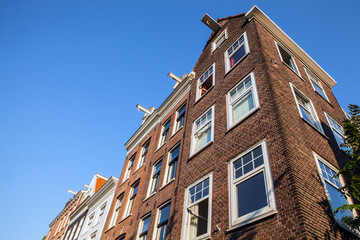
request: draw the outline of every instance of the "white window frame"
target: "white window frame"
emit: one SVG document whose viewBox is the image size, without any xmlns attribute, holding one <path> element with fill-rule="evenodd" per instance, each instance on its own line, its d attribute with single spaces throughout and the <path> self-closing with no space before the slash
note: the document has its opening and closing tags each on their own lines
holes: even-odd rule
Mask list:
<svg viewBox="0 0 360 240">
<path fill-rule="evenodd" d="M 191 147 L 190 156 L 191 156 L 198 152 L 202 149 L 209 145 L 214 139 L 214 121 L 215 109 L 215 105 L 214 105 L 208 109 L 193 122 L 192 132 Z M 197 141 L 195 141 L 195 134 L 196 134 L 204 129 L 209 122 L 210 122 L 211 134 L 211 140 L 203 146 L 200 148 L 196 150 L 195 149 Z M 202 117 L 209 112 L 210 110 L 211 112 L 211 120 L 206 120 L 206 121 L 195 133 L 196 123 Z"/>
<path fill-rule="evenodd" d="M 126 211 L 124 213 L 123 219 L 124 219 L 129 216 L 132 215 L 137 194 L 138 194 L 139 186 L 139 181 L 136 181 L 136 182 L 132 184 L 130 193 L 128 199 L 126 207 Z M 134 190 L 136 186 L 137 188 L 137 190 L 135 196 L 134 195 Z"/>
<path fill-rule="evenodd" d="M 90 230 L 93 223 L 95 213 L 93 212 L 94 213 L 90 214 L 87 222 L 86 232 Z"/>
<path fill-rule="evenodd" d="M 331 170 L 335 172 L 336 174 L 338 173 L 338 169 L 337 169 L 326 161 L 326 160 L 314 152 L 313 153 L 314 157 L 321 181 L 322 184 L 324 188 L 327 199 L 329 202 L 330 207 L 332 211 L 333 216 L 337 223 L 344 228 L 352 232 L 354 232 L 351 228 L 339 219 L 337 217 L 334 213 L 334 207 L 332 202 L 331 197 L 326 186 L 326 185 L 325 181 L 335 188 L 338 189 L 340 188 L 332 183 L 332 182 L 325 180 L 320 166 L 319 161 Z M 341 175 L 340 175 L 338 179 L 339 182 L 342 188 L 345 184 L 345 183 Z M 352 199 L 348 197 L 344 199 L 349 203 L 347 204 L 353 204 L 353 203 Z M 356 218 L 357 214 L 355 210 L 354 211 L 353 209 L 352 214 Z M 356 231 L 356 234 L 359 235 L 359 232 Z"/>
<path fill-rule="evenodd" d="M 196 94 L 196 98 L 195 102 L 197 102 L 199 100 L 209 91 L 215 86 L 215 63 L 214 63 L 210 65 L 197 80 Z M 212 73 L 203 81 L 205 82 L 212 74 L 212 87 L 208 88 L 205 93 L 201 94 L 200 84 L 200 80 L 205 76 L 207 75 L 208 71 L 210 71 L 211 67 L 212 69 Z"/>
<path fill-rule="evenodd" d="M 102 219 L 103 218 L 105 213 L 106 203 L 104 204 L 100 207 L 99 212 L 97 223 L 99 223 Z"/>
<path fill-rule="evenodd" d="M 291 88 L 297 107 L 299 113 L 302 119 L 308 123 L 317 130 L 323 134 L 324 134 L 323 128 L 322 127 L 315 109 L 313 105 L 311 100 L 297 88 L 292 84 L 290 83 Z M 300 105 L 301 105 L 298 100 L 297 97 L 298 96 L 307 102 L 308 104 L 309 109 L 307 109 L 310 113 L 315 122 L 315 126 L 312 122 L 310 122 L 303 116 Z M 304 109 L 307 106 L 303 106 Z"/>
<path fill-rule="evenodd" d="M 135 161 L 136 157 L 136 153 L 134 154 L 129 158 L 126 170 L 125 171 L 123 182 L 124 182 L 128 179 L 129 179 L 131 171 L 134 166 Z"/>
<path fill-rule="evenodd" d="M 285 47 L 281 46 L 280 44 L 275 41 L 275 44 L 279 55 L 282 62 L 283 63 L 299 76 L 301 77 L 300 72 L 296 64 L 294 57 L 289 53 L 290 52 L 286 50 Z M 283 59 L 282 55 L 280 51 L 280 48 L 286 52 L 290 57 L 291 58 L 290 60 L 294 65 L 295 66 L 291 66 L 286 63 Z"/>
<path fill-rule="evenodd" d="M 247 34 L 245 31 L 244 33 L 226 50 L 224 54 L 225 62 L 225 74 L 238 65 L 250 52 L 250 50 L 248 42 Z M 243 45 L 245 49 L 245 53 L 244 56 L 240 59 L 231 67 L 230 66 L 230 59 Z M 229 49 L 233 47 L 234 45 L 242 36 L 244 39 L 243 43 L 236 47 L 230 55 L 228 53 Z"/>
<path fill-rule="evenodd" d="M 315 92 L 316 92 L 323 98 L 327 101 L 329 102 L 329 100 L 323 87 L 322 87 L 320 79 L 314 74 L 310 71 L 308 69 L 304 68 L 308 78 Z M 322 91 L 318 91 L 314 85 L 315 85 Z"/>
<path fill-rule="evenodd" d="M 325 112 L 324 113 L 325 115 L 328 123 L 331 129 L 335 139 L 339 148 L 344 151 L 349 150 L 351 150 L 341 146 L 342 143 L 344 143 L 345 136 L 344 132 L 343 127 L 339 124 Z M 333 122 L 338 125 L 341 129 L 341 133 L 336 127 L 333 126 L 331 122 Z M 336 136 L 336 135 L 340 135 L 340 137 L 344 140 L 341 142 L 339 142 L 337 137 Z"/>
<path fill-rule="evenodd" d="M 181 237 L 182 240 L 188 240 L 189 238 L 189 214 L 187 209 L 197 204 L 206 199 L 208 199 L 208 217 L 207 222 L 208 220 L 207 229 L 207 233 L 191 239 L 192 240 L 209 239 L 211 235 L 212 205 L 213 180 L 213 174 L 209 173 L 187 187 L 185 191 L 185 199 L 183 215 L 183 223 Z M 207 179 L 209 179 L 209 194 L 206 196 L 198 200 L 193 203 L 189 204 L 189 190 L 198 184 L 206 180 Z"/>
<path fill-rule="evenodd" d="M 159 140 L 158 149 L 162 146 L 166 144 L 165 143 L 169 140 L 171 128 L 171 118 L 168 119 L 162 124 L 160 136 Z M 165 126 L 169 123 L 169 127 L 167 131 L 166 138 L 164 135 Z"/>
<path fill-rule="evenodd" d="M 232 127 L 245 119 L 259 108 L 260 108 L 260 104 L 256 84 L 255 76 L 253 72 L 249 74 L 233 87 L 227 94 L 227 115 L 228 119 L 227 123 L 228 129 L 232 128 Z M 233 105 L 234 105 L 240 101 L 250 92 L 252 92 L 253 100 L 254 107 L 242 117 L 236 121 L 234 123 L 233 118 Z M 231 97 L 230 93 L 235 89 L 247 79 L 249 78 L 250 76 L 251 82 L 251 87 L 250 87 L 233 101 L 232 103 L 231 101 Z"/>
<path fill-rule="evenodd" d="M 219 48 L 222 43 L 228 38 L 227 27 L 212 43 L 212 52 L 213 52 L 218 48 Z M 217 46 L 217 42 L 223 38 L 224 36 L 224 40 L 218 45 Z"/>
<path fill-rule="evenodd" d="M 169 211 L 169 215 L 167 219 L 167 223 L 162 225 L 161 224 L 161 229 L 165 224 L 166 226 L 166 230 L 165 239 L 168 234 L 168 226 L 171 210 L 171 201 L 168 201 L 162 204 L 157 208 L 156 215 L 156 219 L 153 232 L 152 240 L 159 240 L 159 236 L 157 236 L 160 218 L 161 217 L 160 214 L 162 209 L 169 205 L 170 205 Z"/>
<path fill-rule="evenodd" d="M 174 125 L 175 125 L 173 129 L 173 135 L 177 132 L 184 127 L 185 121 L 185 116 L 187 109 L 186 110 L 187 106 L 187 103 L 186 102 L 184 103 L 177 109 L 176 114 L 175 121 Z M 183 116 L 182 114 L 183 122 L 182 126 L 179 126 L 180 121 L 179 121 L 178 117 L 179 119 L 179 114 L 180 110 L 184 107 L 185 107 L 185 110 Z"/>
<path fill-rule="evenodd" d="M 276 206 L 274 189 L 269 160 L 267 148 L 266 144 L 266 140 L 261 141 L 261 142 L 254 145 L 234 158 L 230 160 L 229 165 L 229 175 L 230 189 L 229 193 L 230 205 L 229 212 L 230 210 L 230 229 L 236 228 L 269 216 L 277 212 Z M 264 177 L 264 181 L 265 185 L 268 205 L 239 217 L 237 217 L 238 208 L 237 207 L 237 191 L 236 186 L 248 180 L 257 175 L 263 171 Z M 256 149 L 256 148 L 261 146 L 263 160 L 263 164 L 240 177 L 235 180 L 234 166 L 234 162 L 238 160 L 242 157 Z"/>
<path fill-rule="evenodd" d="M 79 239 L 79 235 L 83 225 L 83 223 L 86 218 L 86 216 L 85 216 L 81 218 L 79 222 L 79 224 L 76 230 L 74 237 L 74 239 L 78 240 Z"/>
<path fill-rule="evenodd" d="M 147 214 L 142 217 L 141 217 L 139 226 L 136 239 L 138 240 L 142 240 L 147 239 L 147 238 L 149 231 L 151 219 L 151 213 L 149 213 Z M 147 230 L 145 235 L 144 233 L 141 237 L 140 235 L 142 232 L 142 231 L 144 224 L 144 220 L 148 218 L 150 218 L 148 230 Z M 145 238 L 142 237 L 146 236 L 145 237 Z"/>
<path fill-rule="evenodd" d="M 167 158 L 165 171 L 165 175 L 163 183 L 163 187 L 164 186 L 172 181 L 176 178 L 176 172 L 177 172 L 179 160 L 180 154 L 180 143 L 177 143 L 169 150 Z M 171 159 L 173 151 L 177 148 L 179 148 L 179 152 L 178 155 L 177 160 L 175 160 L 170 164 Z M 175 177 L 171 178 L 170 177 L 170 173 L 171 175 L 172 171 L 175 171 L 174 176 L 175 174 Z M 174 168 L 174 164 L 176 164 L 175 170 L 173 170 Z"/>
<path fill-rule="evenodd" d="M 146 141 L 142 146 L 141 154 L 139 160 L 137 168 L 138 169 L 145 164 L 146 158 L 147 157 L 150 145 L 150 139 Z M 147 147 L 147 151 L 146 149 Z"/>
<path fill-rule="evenodd" d="M 90 240 L 94 240 L 96 237 L 97 231 L 93 232 L 90 236 Z"/>
<path fill-rule="evenodd" d="M 120 209 L 122 205 L 124 198 L 124 193 L 120 194 L 116 199 L 116 203 L 114 207 L 114 209 L 109 226 L 109 228 L 110 228 L 116 225 L 116 221 L 119 215 Z"/>
<path fill-rule="evenodd" d="M 163 157 L 162 157 L 159 159 L 153 164 L 152 169 L 152 173 L 150 177 L 148 189 L 147 194 L 148 197 L 156 193 L 157 189 L 159 188 L 160 182 L 160 178 L 161 170 L 163 163 Z M 156 185 L 153 190 L 153 185 L 155 180 L 154 175 L 156 170 L 156 166 L 159 164 L 161 164 L 159 172 L 156 175 Z"/>
</svg>

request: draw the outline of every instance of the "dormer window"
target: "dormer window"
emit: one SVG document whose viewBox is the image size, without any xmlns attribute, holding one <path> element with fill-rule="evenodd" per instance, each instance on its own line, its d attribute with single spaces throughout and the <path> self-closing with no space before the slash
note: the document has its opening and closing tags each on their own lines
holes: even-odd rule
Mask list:
<svg viewBox="0 0 360 240">
<path fill-rule="evenodd" d="M 214 71 L 215 67 L 215 63 L 209 67 L 199 78 L 198 81 L 197 94 L 197 98 L 196 100 L 200 99 L 200 98 L 214 86 L 215 82 L 215 73 Z"/>
</svg>

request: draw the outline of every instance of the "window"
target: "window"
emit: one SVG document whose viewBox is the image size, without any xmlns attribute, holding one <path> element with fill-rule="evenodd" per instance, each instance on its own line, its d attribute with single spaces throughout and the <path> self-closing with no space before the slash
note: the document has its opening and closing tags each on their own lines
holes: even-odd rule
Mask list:
<svg viewBox="0 0 360 240">
<path fill-rule="evenodd" d="M 147 235 L 149 227 L 150 219 L 151 215 L 148 215 L 142 218 L 140 223 L 138 237 L 137 239 L 140 240 L 145 240 L 147 239 Z"/>
<path fill-rule="evenodd" d="M 77 222 L 74 227 L 73 227 L 71 231 L 72 231 L 68 239 L 72 240 L 75 233 L 75 230 L 78 226 L 79 222 Z"/>
<path fill-rule="evenodd" d="M 109 228 L 110 227 L 111 227 L 115 226 L 117 218 L 118 218 L 119 210 L 122 204 L 124 194 L 121 194 L 117 199 L 115 207 L 111 220 Z"/>
<path fill-rule="evenodd" d="M 308 98 L 290 83 L 298 108 L 301 117 L 310 124 L 317 129 L 322 132 L 323 132 L 322 128 L 310 99 Z"/>
<path fill-rule="evenodd" d="M 249 48 L 246 31 L 244 34 L 239 37 L 227 50 L 225 53 L 225 63 L 226 73 L 230 70 L 246 56 L 249 52 Z"/>
<path fill-rule="evenodd" d="M 251 73 L 231 90 L 227 94 L 228 123 L 228 127 L 232 126 L 250 114 L 259 107 L 259 101 L 256 87 L 255 78 L 253 73 Z"/>
<path fill-rule="evenodd" d="M 186 107 L 186 103 L 182 105 L 178 110 L 176 114 L 176 123 L 175 123 L 176 125 L 174 129 L 174 133 L 182 128 L 184 124 L 185 116 Z"/>
<path fill-rule="evenodd" d="M 213 128 L 214 122 L 213 118 L 214 106 L 213 106 L 196 120 L 193 125 L 192 136 L 192 145 L 191 149 L 192 149 L 191 153 L 193 154 L 199 150 L 212 141 L 213 141 Z"/>
<path fill-rule="evenodd" d="M 152 174 L 152 178 L 150 179 L 150 183 L 149 187 L 150 187 L 148 191 L 148 196 L 155 192 L 156 191 L 159 180 L 160 173 L 162 164 L 162 159 L 161 159 L 154 164 Z"/>
<path fill-rule="evenodd" d="M 101 222 L 102 218 L 103 217 L 106 205 L 103 205 L 100 210 L 98 219 L 98 223 Z"/>
<path fill-rule="evenodd" d="M 345 150 L 351 150 L 343 146 L 340 145 L 344 143 L 344 141 L 345 137 L 342 126 L 340 125 L 329 116 L 325 113 L 325 115 L 332 131 L 336 141 L 340 149 Z"/>
<path fill-rule="evenodd" d="M 328 99 L 325 93 L 325 92 L 322 87 L 319 79 L 315 77 L 315 75 L 311 73 L 311 72 L 306 69 L 305 70 L 310 81 L 314 90 L 321 95 L 324 99 L 328 101 Z"/>
<path fill-rule="evenodd" d="M 94 216 L 94 213 L 90 215 L 88 221 L 87 228 L 87 232 L 89 230 L 92 224 Z"/>
<path fill-rule="evenodd" d="M 116 240 L 125 240 L 125 235 L 126 234 L 122 235 L 115 239 Z"/>
<path fill-rule="evenodd" d="M 129 160 L 127 168 L 125 174 L 123 182 L 127 180 L 129 178 L 131 171 L 132 168 L 135 160 L 135 153 Z"/>
<path fill-rule="evenodd" d="M 155 240 L 165 240 L 167 231 L 167 224 L 169 216 L 170 210 L 170 203 L 163 206 L 162 206 L 158 209 L 158 213 L 157 224 L 155 230 Z"/>
<path fill-rule="evenodd" d="M 132 214 L 132 212 L 134 204 L 138 189 L 139 182 L 136 182 L 132 187 L 128 202 L 127 209 L 125 217 L 126 217 Z"/>
<path fill-rule="evenodd" d="M 180 145 L 177 145 L 176 147 L 171 150 L 170 151 L 168 159 L 167 173 L 166 180 L 165 184 L 166 183 L 170 182 L 173 179 L 175 179 L 179 154 Z"/>
<path fill-rule="evenodd" d="M 211 226 L 211 214 L 212 192 L 212 175 L 208 175 L 191 185 L 186 189 L 186 194 L 185 209 L 184 213 L 185 217 L 183 236 L 183 239 L 202 239 L 210 236 Z"/>
<path fill-rule="evenodd" d="M 231 206 L 230 217 L 232 226 L 241 226 L 251 222 L 270 215 L 276 212 L 274 190 L 271 177 L 271 173 L 268 160 L 266 147 L 266 143 L 264 140 L 263 142 L 255 146 L 231 160 L 229 165 L 230 179 L 230 208 Z"/>
<path fill-rule="evenodd" d="M 142 164 L 143 166 L 146 160 L 146 157 L 148 152 L 150 141 L 149 139 L 143 146 L 142 149 L 142 151 L 140 159 L 138 168 L 142 166 Z"/>
<path fill-rule="evenodd" d="M 345 204 L 352 204 L 351 199 L 347 199 L 339 190 L 344 184 L 343 184 L 342 180 L 334 176 L 337 174 L 337 170 L 326 162 L 326 161 L 316 154 L 314 153 L 317 165 L 326 194 L 331 206 L 332 212 L 337 208 Z M 350 217 L 354 216 L 351 211 L 348 210 L 344 212 L 339 212 L 335 214 L 335 219 L 340 222 L 343 218 Z"/>
<path fill-rule="evenodd" d="M 171 119 L 167 120 L 164 124 L 162 128 L 162 133 L 160 137 L 160 143 L 159 147 L 165 144 L 166 143 L 168 138 Z"/>
<path fill-rule="evenodd" d="M 292 56 L 281 46 L 277 43 L 275 41 L 280 57 L 282 62 L 284 63 L 297 74 L 300 76 L 300 74 L 297 67 L 295 62 Z"/>
<path fill-rule="evenodd" d="M 96 233 L 98 232 L 94 232 L 90 237 L 90 240 L 94 240 L 96 236 Z"/>
<path fill-rule="evenodd" d="M 78 226 L 76 230 L 75 237 L 74 238 L 75 240 L 78 239 L 80 232 L 81 229 L 85 219 L 85 215 L 84 217 L 82 217 Z"/>
<path fill-rule="evenodd" d="M 197 87 L 196 100 L 197 100 L 201 97 L 215 85 L 215 63 L 214 63 L 199 77 L 197 83 Z"/>
<path fill-rule="evenodd" d="M 71 229 L 68 229 L 66 234 L 64 240 L 69 240 L 69 236 L 73 229 L 74 228 L 69 228 Z"/>
<path fill-rule="evenodd" d="M 216 50 L 227 38 L 227 29 L 226 29 L 213 41 L 212 46 L 212 52 Z"/>
</svg>

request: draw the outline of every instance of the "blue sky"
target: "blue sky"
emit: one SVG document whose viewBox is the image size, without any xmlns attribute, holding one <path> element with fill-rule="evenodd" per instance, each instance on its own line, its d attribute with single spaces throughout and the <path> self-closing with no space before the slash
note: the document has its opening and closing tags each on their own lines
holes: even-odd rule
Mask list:
<svg viewBox="0 0 360 240">
<path fill-rule="evenodd" d="M 359 1 L 227 1 L 168 1 L 70 0 L 0 0 L 0 161 L 3 170 L 0 179 L 2 183 L 0 210 L 3 216 L 0 220 L 1 238 L 6 240 L 19 239 L 40 239 L 47 234 L 49 224 L 62 209 L 71 196 L 65 189 L 80 190 L 83 184 L 89 184 L 95 173 L 119 177 L 126 154 L 124 144 L 140 125 L 143 113 L 136 110 L 136 104 L 159 107 L 163 100 L 171 93 L 174 81 L 166 76 L 170 71 L 179 76 L 192 70 L 211 32 L 200 20 L 206 12 L 215 19 L 246 12 L 255 4 L 259 7 L 339 83 L 333 89 L 343 109 L 350 103 L 360 104 L 359 90 L 360 86 L 358 73 L 360 48 L 359 43 L 360 36 Z"/>
</svg>

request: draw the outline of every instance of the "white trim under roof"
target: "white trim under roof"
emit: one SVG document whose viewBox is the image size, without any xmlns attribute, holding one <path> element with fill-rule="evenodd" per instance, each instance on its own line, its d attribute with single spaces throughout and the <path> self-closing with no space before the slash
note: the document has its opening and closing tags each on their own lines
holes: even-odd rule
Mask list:
<svg viewBox="0 0 360 240">
<path fill-rule="evenodd" d="M 282 30 L 263 12 L 255 5 L 244 15 L 249 21 L 254 18 L 270 33 L 289 50 L 304 64 L 318 76 L 327 85 L 331 88 L 337 84 L 335 80 L 322 68 L 299 46 Z"/>
</svg>

